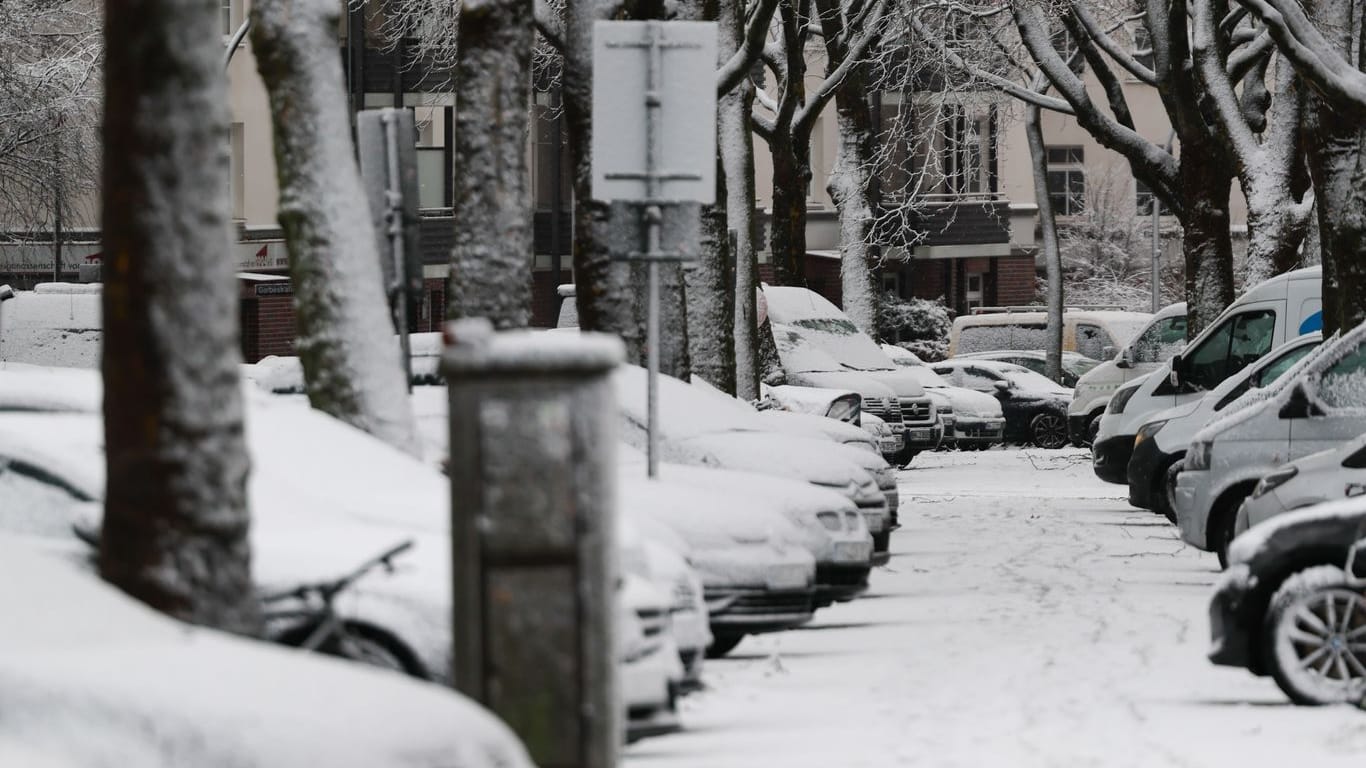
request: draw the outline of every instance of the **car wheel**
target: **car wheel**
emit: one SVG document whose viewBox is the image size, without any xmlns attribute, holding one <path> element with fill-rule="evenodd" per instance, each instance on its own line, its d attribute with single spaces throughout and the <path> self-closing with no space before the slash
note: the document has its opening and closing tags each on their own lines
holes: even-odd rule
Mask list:
<svg viewBox="0 0 1366 768">
<path fill-rule="evenodd" d="M 1175 461 L 1167 465 L 1165 469 L 1157 474 L 1155 481 L 1156 487 L 1152 490 L 1151 497 L 1153 505 L 1152 512 L 1163 515 L 1171 524 L 1176 524 L 1177 520 L 1175 510 L 1175 493 L 1177 476 L 1182 470 L 1183 458 L 1178 457 Z"/>
<path fill-rule="evenodd" d="M 366 625 L 347 623 L 342 630 L 326 638 L 315 651 L 320 654 L 342 658 L 420 678 L 426 678 L 421 666 L 413 655 L 396 640 L 382 631 L 373 630 Z M 284 645 L 297 647 L 302 646 L 312 634 L 315 627 L 311 625 L 299 625 L 277 637 L 273 640 Z"/>
<path fill-rule="evenodd" d="M 918 455 L 919 451 L 912 450 L 904 453 L 899 457 L 898 466 L 903 469 L 908 468 L 912 462 L 914 458 Z"/>
<path fill-rule="evenodd" d="M 713 638 L 712 642 L 706 649 L 705 656 L 709 659 L 717 659 L 725 656 L 733 650 L 743 639 L 745 635 L 741 634 L 717 633 L 713 632 Z"/>
<path fill-rule="evenodd" d="M 1264 625 L 1263 650 L 1266 666 L 1272 673 L 1278 685 L 1292 701 L 1303 706 L 1361 702 L 1366 695 L 1366 593 L 1351 587 L 1344 572 L 1335 566 L 1318 566 L 1303 570 L 1287 579 L 1273 597 Z"/>
<path fill-rule="evenodd" d="M 1235 528 L 1237 508 L 1246 496 L 1234 494 L 1220 499 L 1208 522 L 1207 543 L 1212 551 L 1216 554 L 1221 568 L 1227 568 L 1228 560 L 1228 550 L 1236 534 Z"/>
<path fill-rule="evenodd" d="M 1086 446 L 1094 445 L 1096 438 L 1098 434 L 1103 413 L 1103 411 L 1094 416 L 1090 421 L 1087 428 L 1087 438 Z"/>
<path fill-rule="evenodd" d="M 1045 412 L 1037 415 L 1032 419 L 1030 426 L 1033 442 L 1041 448 L 1050 449 L 1064 448 L 1068 440 L 1065 416 L 1052 412 Z"/>
</svg>

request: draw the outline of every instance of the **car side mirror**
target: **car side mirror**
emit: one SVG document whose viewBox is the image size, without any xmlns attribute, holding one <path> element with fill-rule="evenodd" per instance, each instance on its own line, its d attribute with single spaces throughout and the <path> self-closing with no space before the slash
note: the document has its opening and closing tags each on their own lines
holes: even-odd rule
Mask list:
<svg viewBox="0 0 1366 768">
<path fill-rule="evenodd" d="M 1322 414 L 1319 410 L 1310 400 L 1307 393 L 1301 384 L 1296 384 L 1290 394 L 1289 398 L 1278 414 L 1281 419 L 1300 419 Z"/>
<path fill-rule="evenodd" d="M 1171 358 L 1170 363 L 1170 369 L 1168 378 L 1171 386 L 1179 388 L 1181 386 L 1183 357 L 1178 353 Z"/>
<path fill-rule="evenodd" d="M 994 386 L 1000 396 L 1007 397 L 1011 396 L 1011 386 L 1009 382 L 1003 381 L 995 381 Z"/>
</svg>

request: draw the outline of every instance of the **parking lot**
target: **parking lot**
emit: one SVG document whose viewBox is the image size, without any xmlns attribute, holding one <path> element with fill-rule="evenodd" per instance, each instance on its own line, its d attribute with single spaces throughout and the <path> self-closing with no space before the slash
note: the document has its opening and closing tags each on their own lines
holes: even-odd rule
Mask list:
<svg viewBox="0 0 1366 768">
<path fill-rule="evenodd" d="M 1366 749 L 1366 719 L 1359 710 L 1294 708 L 1271 681 L 1206 662 L 1208 596 L 1219 572 L 1214 556 L 1185 547 L 1165 519 L 1125 504 L 1125 489 L 1095 480 L 1084 451 L 1000 450 L 922 455 L 900 475 L 903 527 L 893 536 L 890 567 L 875 571 L 867 597 L 819 613 L 813 623 L 798 630 L 747 639 L 726 659 L 709 662 L 704 677 L 709 689 L 683 700 L 684 732 L 639 743 L 628 749 L 626 764 L 632 768 L 758 766 L 846 768 L 900 765 L 951 766 L 1359 766 Z"/>
</svg>

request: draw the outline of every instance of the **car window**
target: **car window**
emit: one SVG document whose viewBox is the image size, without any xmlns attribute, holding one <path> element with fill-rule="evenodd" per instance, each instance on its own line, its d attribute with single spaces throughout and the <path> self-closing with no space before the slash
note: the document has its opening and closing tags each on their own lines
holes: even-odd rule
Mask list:
<svg viewBox="0 0 1366 768">
<path fill-rule="evenodd" d="M 7 532 L 56 538 L 72 536 L 72 524 L 89 520 L 92 515 L 91 506 L 93 502 L 74 492 L 41 471 L 18 462 L 10 462 L 0 457 L 0 529 Z"/>
<path fill-rule="evenodd" d="M 1359 345 L 1323 372 L 1318 388 L 1318 397 L 1324 404 L 1334 408 L 1359 408 L 1366 407 L 1366 342 Z"/>
<path fill-rule="evenodd" d="M 1045 361 L 1036 358 L 1028 357 L 1019 357 L 1017 358 L 1012 358 L 1007 361 L 1029 369 L 1036 372 L 1041 373 L 1045 372 L 1046 365 Z"/>
<path fill-rule="evenodd" d="M 1108 332 L 1098 325 L 1081 323 L 1076 326 L 1075 335 L 1075 342 L 1076 352 L 1089 358 L 1100 359 L 1104 357 L 1105 347 L 1113 347 L 1114 343 Z"/>
<path fill-rule="evenodd" d="M 1253 378 L 1255 380 L 1252 386 L 1263 387 L 1275 381 L 1296 364 L 1316 346 L 1313 344 L 1303 344 L 1286 352 L 1273 361 L 1261 368 Z"/>
<path fill-rule="evenodd" d="M 956 353 L 961 354 L 1002 350 L 1039 349 L 1045 345 L 1045 325 L 1033 323 L 967 326 L 960 331 Z"/>
<path fill-rule="evenodd" d="M 1212 389 L 1228 377 L 1265 355 L 1271 348 L 1275 324 L 1275 312 L 1269 309 L 1244 312 L 1227 319 L 1185 358 L 1186 381 L 1199 389 Z"/>
<path fill-rule="evenodd" d="M 982 392 L 992 392 L 995 388 L 995 382 L 1001 379 L 990 372 L 976 367 L 966 367 L 961 370 L 963 386 Z"/>
<path fill-rule="evenodd" d="M 1157 363 L 1164 362 L 1180 351 L 1186 342 L 1187 318 L 1183 315 L 1166 318 L 1155 322 L 1132 345 L 1134 363 Z"/>
</svg>

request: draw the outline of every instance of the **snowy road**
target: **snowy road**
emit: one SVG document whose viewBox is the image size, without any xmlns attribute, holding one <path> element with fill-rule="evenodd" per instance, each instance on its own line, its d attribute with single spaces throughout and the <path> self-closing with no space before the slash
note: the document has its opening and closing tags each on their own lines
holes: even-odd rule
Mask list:
<svg viewBox="0 0 1366 768">
<path fill-rule="evenodd" d="M 1214 557 L 1185 547 L 1165 520 L 1124 503 L 1124 488 L 1096 481 L 1082 452 L 992 451 L 987 453 L 922 455 L 901 477 L 903 527 L 894 535 L 890 568 L 875 572 L 868 597 L 823 611 L 807 628 L 745 640 L 727 660 L 707 663 L 708 690 L 684 700 L 685 733 L 638 742 L 626 752 L 629 768 L 964 766 L 1317 766 L 1361 766 L 1366 750 L 1366 714 L 1355 710 L 1294 708 L 1270 680 L 1209 664 L 1204 657 L 1208 638 L 1207 599 L 1218 569 Z"/>
</svg>

